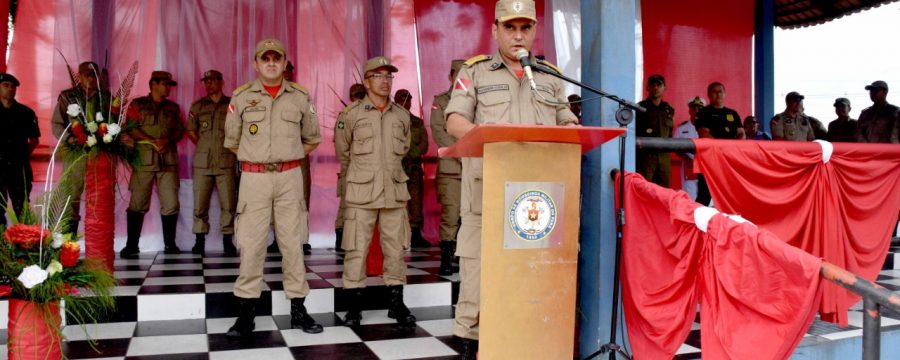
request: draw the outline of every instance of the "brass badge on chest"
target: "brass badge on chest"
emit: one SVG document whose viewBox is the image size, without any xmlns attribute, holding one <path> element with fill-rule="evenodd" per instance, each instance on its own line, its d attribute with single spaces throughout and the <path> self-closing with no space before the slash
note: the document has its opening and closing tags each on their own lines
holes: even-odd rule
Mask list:
<svg viewBox="0 0 900 360">
<path fill-rule="evenodd" d="M 735 121 L 734 116 L 731 114 L 727 114 L 726 116 L 726 120 L 730 122 L 731 122 Z"/>
<path fill-rule="evenodd" d="M 201 121 L 201 127 L 203 128 L 207 128 L 209 127 L 209 123 L 207 121 L 203 121 L 202 123 Z"/>
<path fill-rule="evenodd" d="M 259 100 L 257 99 L 250 99 L 246 102 L 251 106 L 256 106 L 259 102 Z"/>
<path fill-rule="evenodd" d="M 251 124 L 249 127 L 249 131 L 251 135 L 255 135 L 258 131 L 258 126 L 255 124 Z"/>
</svg>

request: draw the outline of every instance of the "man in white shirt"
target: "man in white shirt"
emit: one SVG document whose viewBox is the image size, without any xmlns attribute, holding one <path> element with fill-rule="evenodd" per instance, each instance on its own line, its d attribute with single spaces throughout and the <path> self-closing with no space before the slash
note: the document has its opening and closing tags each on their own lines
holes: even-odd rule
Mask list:
<svg viewBox="0 0 900 360">
<path fill-rule="evenodd" d="M 697 118 L 697 112 L 706 105 L 705 100 L 698 96 L 691 99 L 688 103 L 690 119 L 685 121 L 678 125 L 672 136 L 674 138 L 693 139 L 699 137 L 694 124 Z M 682 163 L 680 172 L 682 185 L 682 190 L 688 193 L 691 199 L 696 199 L 697 195 L 697 175 L 692 171 L 694 155 L 693 153 L 677 153 L 682 159 Z"/>
</svg>

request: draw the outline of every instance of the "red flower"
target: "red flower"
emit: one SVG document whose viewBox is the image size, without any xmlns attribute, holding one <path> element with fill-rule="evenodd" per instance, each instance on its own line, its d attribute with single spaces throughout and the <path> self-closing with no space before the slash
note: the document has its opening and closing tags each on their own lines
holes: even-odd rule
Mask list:
<svg viewBox="0 0 900 360">
<path fill-rule="evenodd" d="M 9 296 L 12 292 L 12 290 L 10 286 L 6 285 L 0 285 L 0 297 L 5 297 Z"/>
<path fill-rule="evenodd" d="M 103 136 L 107 133 L 107 129 L 108 127 L 107 123 L 100 123 L 98 129 L 98 137 L 102 137 Z"/>
<path fill-rule="evenodd" d="M 80 291 L 79 290 L 78 288 L 67 283 L 63 283 L 62 286 L 62 291 L 60 295 L 60 296 L 69 295 L 78 295 Z"/>
<path fill-rule="evenodd" d="M 78 243 L 72 242 L 67 242 L 62 245 L 60 252 L 60 263 L 65 267 L 71 267 L 76 266 L 80 257 L 80 247 Z"/>
<path fill-rule="evenodd" d="M 49 230 L 43 229 L 38 225 L 16 224 L 5 230 L 3 234 L 3 239 L 12 244 L 25 249 L 31 249 L 41 243 L 42 235 L 44 240 L 48 240 L 51 234 Z M 45 241 L 44 244 L 49 244 L 49 241 Z"/>
<path fill-rule="evenodd" d="M 73 121 L 71 124 L 71 129 L 72 133 L 75 137 L 76 140 L 79 145 L 84 145 L 87 140 L 87 135 L 85 132 L 84 126 L 79 121 Z"/>
</svg>

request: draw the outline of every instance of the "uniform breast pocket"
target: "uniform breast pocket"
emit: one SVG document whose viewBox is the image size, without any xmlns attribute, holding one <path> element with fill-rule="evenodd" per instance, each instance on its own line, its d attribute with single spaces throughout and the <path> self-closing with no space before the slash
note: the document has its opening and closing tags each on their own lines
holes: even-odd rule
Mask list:
<svg viewBox="0 0 900 360">
<path fill-rule="evenodd" d="M 392 179 L 394 183 L 395 192 L 395 196 L 397 201 L 408 201 L 411 197 L 408 190 L 407 185 L 407 181 L 410 179 L 402 169 L 394 169 L 392 173 Z"/>
<path fill-rule="evenodd" d="M 252 138 L 256 135 L 262 130 L 263 122 L 265 118 L 265 111 L 248 111 L 243 113 L 242 118 L 244 124 L 244 128 L 243 132 L 245 136 Z"/>
<path fill-rule="evenodd" d="M 214 124 L 213 123 L 213 117 L 212 112 L 206 111 L 208 112 L 202 112 L 196 116 L 199 120 L 198 124 L 199 132 L 203 134 L 211 132 L 213 129 Z"/>
<path fill-rule="evenodd" d="M 556 125 L 556 118 L 557 106 L 549 103 L 543 99 L 551 100 L 555 100 L 552 87 L 545 85 L 537 85 L 537 92 L 533 95 L 532 100 L 535 110 L 535 115 L 538 118 L 530 119 L 521 119 L 524 121 L 534 121 L 535 124 L 546 125 Z"/>
<path fill-rule="evenodd" d="M 283 120 L 282 124 L 286 128 L 284 129 L 285 133 L 284 134 L 292 138 L 299 138 L 301 133 L 301 125 L 302 113 L 294 109 L 282 111 L 281 118 Z"/>
<path fill-rule="evenodd" d="M 363 205 L 369 203 L 373 200 L 374 184 L 375 171 L 359 170 L 355 171 L 349 171 L 345 196 L 345 201 L 349 204 Z"/>
<path fill-rule="evenodd" d="M 509 115 L 511 100 L 511 93 L 507 90 L 497 90 L 478 95 L 479 108 L 481 107 L 480 113 L 486 115 L 485 122 L 501 122 L 508 123 L 510 120 Z"/>
<path fill-rule="evenodd" d="M 402 124 L 396 123 L 392 127 L 392 133 L 394 138 L 392 147 L 395 154 L 401 156 L 405 156 L 409 149 L 408 140 L 409 136 L 409 132 Z"/>
<path fill-rule="evenodd" d="M 359 126 L 353 129 L 353 141 L 351 150 L 352 154 L 358 155 L 369 154 L 374 151 L 374 133 L 371 124 L 365 124 L 369 126 Z"/>
</svg>

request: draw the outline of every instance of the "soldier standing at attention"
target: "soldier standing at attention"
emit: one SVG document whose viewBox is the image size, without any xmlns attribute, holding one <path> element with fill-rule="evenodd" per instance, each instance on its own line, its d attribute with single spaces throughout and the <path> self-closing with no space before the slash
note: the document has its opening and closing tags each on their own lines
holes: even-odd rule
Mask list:
<svg viewBox="0 0 900 360">
<path fill-rule="evenodd" d="M 423 157 L 428 152 L 428 136 L 423 119 L 410 114 L 410 145 L 408 153 L 402 158 L 402 164 L 404 171 L 409 178 L 407 182 L 407 187 L 410 197 L 407 207 L 411 230 L 411 246 L 417 248 L 427 248 L 432 246 L 421 234 L 424 225 L 423 206 L 424 184 L 424 171 L 422 163 Z M 394 101 L 409 111 L 412 104 L 412 97 L 408 90 L 402 89 L 396 92 Z"/>
<path fill-rule="evenodd" d="M 516 54 L 521 49 L 530 51 L 537 32 L 535 2 L 501 0 L 496 3 L 492 34 L 497 43 L 498 50 L 493 56 L 481 55 L 467 60 L 456 79 L 450 102 L 445 112 L 447 116 L 447 127 L 449 134 L 459 139 L 476 126 L 488 122 L 545 125 L 577 125 L 577 118 L 565 103 L 564 89 L 559 79 L 543 73 L 534 73 L 534 80 L 541 95 L 537 95 L 530 87 Z M 462 339 L 463 346 L 462 359 L 476 359 L 479 332 L 481 231 L 483 162 L 481 158 L 462 158 L 461 212 L 462 222 L 458 237 L 457 254 L 460 258 L 460 291 L 456 309 L 454 335 Z M 531 55 L 531 60 L 555 69 L 552 64 L 536 59 Z M 552 103 L 542 101 L 541 96 L 551 99 Z"/>
<path fill-rule="evenodd" d="M 645 108 L 646 112 L 638 112 L 636 120 L 636 130 L 637 136 L 667 138 L 671 137 L 674 124 L 674 108 L 662 99 L 666 87 L 664 77 L 658 74 L 654 74 L 647 79 L 647 87 L 648 97 L 638 104 Z M 646 151 L 638 149 L 636 159 L 636 169 L 645 179 L 664 187 L 669 187 L 671 179 L 671 156 L 668 152 Z"/>
<path fill-rule="evenodd" d="M 176 228 L 180 206 L 178 197 L 179 187 L 177 143 L 185 133 L 179 105 L 167 99 L 171 87 L 177 85 L 170 72 L 153 70 L 149 84 L 151 91 L 149 95 L 134 99 L 130 106 L 139 114 L 139 118 L 129 120 L 139 123 L 126 134 L 135 141 L 140 163 L 133 171 L 130 182 L 131 198 L 127 213 L 127 245 L 119 252 L 122 258 L 136 258 L 140 251 L 138 246 L 145 214 L 149 210 L 152 185 L 156 183 L 159 199 L 165 254 L 177 254 L 181 252 L 176 243 Z"/>
<path fill-rule="evenodd" d="M 209 230 L 209 204 L 213 188 L 217 188 L 220 205 L 220 223 L 224 253 L 229 256 L 237 255 L 233 240 L 234 229 L 233 224 L 236 201 L 235 171 L 236 157 L 234 153 L 224 147 L 225 120 L 230 98 L 222 94 L 223 76 L 218 70 L 208 70 L 201 79 L 204 84 L 207 95 L 191 104 L 187 125 L 187 134 L 196 145 L 193 164 L 194 217 L 193 230 L 197 237 L 192 252 L 201 255 L 205 254 L 205 237 Z"/>
<path fill-rule="evenodd" d="M 459 158 L 439 158 L 436 183 L 438 200 L 441 205 L 441 213 L 439 233 L 440 237 L 441 259 L 439 271 L 439 275 L 449 276 L 453 274 L 452 261 L 456 248 L 456 239 L 460 224 L 460 192 L 461 182 L 460 177 L 462 166 Z M 434 141 L 440 147 L 450 147 L 458 140 L 449 134 L 446 127 L 445 109 L 449 103 L 453 83 L 465 60 L 452 60 L 451 69 L 448 79 L 451 84 L 451 88 L 434 97 L 430 119 L 430 124 Z"/>
<path fill-rule="evenodd" d="M 39 142 L 40 133 L 35 112 L 30 108 L 16 101 L 15 97 L 20 83 L 13 75 L 6 73 L 0 73 L 0 118 L 0 161 L 0 198 L 4 209 L 8 206 L 6 200 L 10 201 L 14 212 L 17 216 L 21 215 L 32 188 L 33 175 L 30 160 L 31 154 Z M 0 224 L 6 226 L 5 214 L 0 214 Z"/>
<path fill-rule="evenodd" d="M 857 124 L 857 120 L 850 118 L 851 105 L 849 99 L 841 97 L 836 99 L 833 105 L 837 116 L 837 118 L 828 124 L 827 139 L 830 142 L 855 142 L 856 138 L 855 139 Z"/>
<path fill-rule="evenodd" d="M 346 205 L 344 199 L 344 190 L 346 186 L 344 179 L 344 174 L 339 170 L 337 177 L 337 195 L 339 202 L 339 207 L 336 215 L 335 226 L 335 251 L 339 253 L 343 253 L 342 245 L 344 220 L 344 212 Z M 349 97 L 350 105 L 345 106 L 345 111 L 353 102 L 364 99 L 366 96 L 366 90 L 364 84 L 356 83 L 349 88 Z M 334 129 L 336 135 L 338 129 L 336 125 Z M 337 137 L 333 136 L 333 141 L 336 141 Z M 335 148 L 335 152 L 337 155 L 337 148 Z"/>
<path fill-rule="evenodd" d="M 235 283 L 234 292 L 238 302 L 239 316 L 226 335 L 231 338 L 249 338 L 254 328 L 255 309 L 260 297 L 268 234 L 273 222 L 279 249 L 281 249 L 284 292 L 291 302 L 291 327 L 309 333 L 319 333 L 324 330 L 307 312 L 304 303 L 309 291 L 301 245 L 308 232 L 308 213 L 304 204 L 303 181 L 299 163 L 322 142 L 316 113 L 308 91 L 304 87 L 284 79 L 283 72 L 286 65 L 285 51 L 280 41 L 268 38 L 258 43 L 254 55 L 254 66 L 259 78 L 236 89 L 228 108 L 224 146 L 237 154 L 242 171 L 235 229 L 237 242 L 241 250 L 240 274 Z"/>
<path fill-rule="evenodd" d="M 344 259 L 343 286 L 350 294 L 348 310 L 343 323 L 348 326 L 360 325 L 363 299 L 363 290 L 366 286 L 366 258 L 376 223 L 379 227 L 380 239 L 383 255 L 384 282 L 390 293 L 388 315 L 402 325 L 413 324 L 416 319 L 403 302 L 403 289 L 406 282 L 406 267 L 404 255 L 410 244 L 410 229 L 406 206 L 410 197 L 406 183 L 408 179 L 402 168 L 402 159 L 408 152 L 410 145 L 410 114 L 405 108 L 389 100 L 394 74 L 398 69 L 385 57 L 379 56 L 368 60 L 363 68 L 364 80 L 367 96 L 345 108 L 339 116 L 336 128 L 335 145 L 346 185 L 343 199 L 346 205 L 344 216 L 343 249 L 347 251 Z"/>
</svg>

